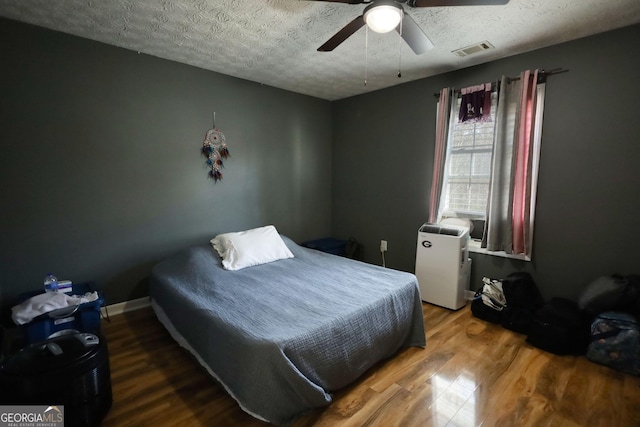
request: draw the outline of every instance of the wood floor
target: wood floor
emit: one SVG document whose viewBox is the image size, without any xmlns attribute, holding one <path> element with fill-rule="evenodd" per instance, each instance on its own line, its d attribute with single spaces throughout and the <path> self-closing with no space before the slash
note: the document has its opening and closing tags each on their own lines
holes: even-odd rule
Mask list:
<svg viewBox="0 0 640 427">
<path fill-rule="evenodd" d="M 624 374 L 588 361 L 585 357 L 557 356 L 537 349 L 527 344 L 524 336 L 474 318 L 467 307 L 455 312 L 423 303 L 428 347 L 407 349 L 371 369 L 355 383 L 335 394 L 333 403 L 325 409 L 306 414 L 293 423 L 292 427 L 429 426 L 640 426 L 640 378 Z M 220 386 L 215 383 L 190 355 L 176 344 L 156 319 L 150 307 L 113 317 L 103 328 L 109 345 L 114 403 L 102 427 L 145 426 L 267 426 L 242 411 Z"/>
</svg>

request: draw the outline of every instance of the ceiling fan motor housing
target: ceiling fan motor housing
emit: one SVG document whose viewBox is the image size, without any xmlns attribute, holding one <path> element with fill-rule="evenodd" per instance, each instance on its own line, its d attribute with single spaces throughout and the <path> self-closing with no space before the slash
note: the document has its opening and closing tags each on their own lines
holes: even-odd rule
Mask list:
<svg viewBox="0 0 640 427">
<path fill-rule="evenodd" d="M 368 5 L 364 10 L 363 15 L 364 20 L 368 27 L 372 30 L 379 33 L 386 33 L 395 29 L 402 20 L 404 13 L 402 6 L 398 2 L 391 0 L 377 0 Z"/>
</svg>

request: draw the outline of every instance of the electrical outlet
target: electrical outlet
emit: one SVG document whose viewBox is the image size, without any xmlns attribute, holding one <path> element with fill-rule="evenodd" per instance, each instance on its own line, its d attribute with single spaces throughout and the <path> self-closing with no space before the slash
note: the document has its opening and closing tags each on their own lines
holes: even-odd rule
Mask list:
<svg viewBox="0 0 640 427">
<path fill-rule="evenodd" d="M 380 245 L 380 251 L 382 252 L 386 252 L 387 250 L 387 241 L 385 240 L 381 240 Z"/>
</svg>

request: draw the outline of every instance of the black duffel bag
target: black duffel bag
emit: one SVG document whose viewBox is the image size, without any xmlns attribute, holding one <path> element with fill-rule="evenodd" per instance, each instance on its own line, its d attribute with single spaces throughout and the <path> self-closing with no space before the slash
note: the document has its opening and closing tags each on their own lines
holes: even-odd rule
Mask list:
<svg viewBox="0 0 640 427">
<path fill-rule="evenodd" d="M 553 298 L 536 311 L 529 329 L 527 342 L 536 347 L 555 354 L 564 355 L 584 355 L 590 340 L 590 320 L 574 301 L 564 298 Z"/>
</svg>

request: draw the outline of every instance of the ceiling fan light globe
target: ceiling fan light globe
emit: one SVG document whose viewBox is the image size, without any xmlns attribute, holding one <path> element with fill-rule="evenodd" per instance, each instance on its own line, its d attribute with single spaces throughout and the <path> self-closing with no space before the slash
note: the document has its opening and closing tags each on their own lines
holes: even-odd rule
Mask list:
<svg viewBox="0 0 640 427">
<path fill-rule="evenodd" d="M 403 13 L 401 9 L 392 5 L 378 5 L 364 12 L 364 20 L 369 28 L 373 31 L 380 33 L 386 33 L 395 29 L 401 21 Z"/>
</svg>

